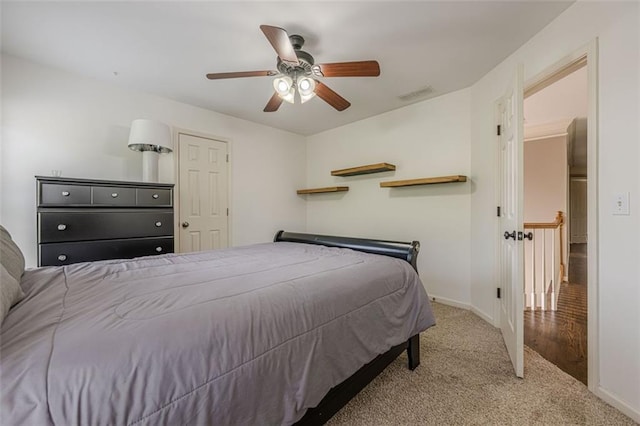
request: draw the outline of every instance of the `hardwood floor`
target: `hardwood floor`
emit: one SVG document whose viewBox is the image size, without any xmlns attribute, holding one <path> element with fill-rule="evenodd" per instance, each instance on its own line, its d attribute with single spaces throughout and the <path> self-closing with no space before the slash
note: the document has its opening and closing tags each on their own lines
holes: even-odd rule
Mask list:
<svg viewBox="0 0 640 426">
<path fill-rule="evenodd" d="M 569 282 L 561 284 L 557 311 L 524 311 L 524 338 L 525 344 L 569 374 L 587 385 L 587 265 L 586 244 L 572 244 L 570 249 L 569 270 Z"/>
</svg>

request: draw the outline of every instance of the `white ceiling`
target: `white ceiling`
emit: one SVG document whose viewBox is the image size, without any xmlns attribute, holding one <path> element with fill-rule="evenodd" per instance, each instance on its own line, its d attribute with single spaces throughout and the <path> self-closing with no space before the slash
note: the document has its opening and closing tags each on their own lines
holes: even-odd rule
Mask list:
<svg viewBox="0 0 640 426">
<path fill-rule="evenodd" d="M 470 86 L 567 8 L 573 1 L 477 1 L 374 1 L 217 2 L 61 2 L 1 1 L 2 52 L 133 89 L 152 93 L 186 103 L 304 135 L 309 135 Z M 338 112 L 317 97 L 302 105 L 284 103 L 276 113 L 261 111 L 273 93 L 270 77 L 261 77 L 213 81 L 205 79 L 205 73 L 275 69 L 277 56 L 258 27 L 262 24 L 278 26 L 307 39 L 303 49 L 312 54 L 318 63 L 376 59 L 380 63 L 381 76 L 377 78 L 326 78 L 322 81 L 352 103 L 345 112 Z M 434 90 L 427 95 L 403 102 L 398 97 L 430 86 Z"/>
</svg>

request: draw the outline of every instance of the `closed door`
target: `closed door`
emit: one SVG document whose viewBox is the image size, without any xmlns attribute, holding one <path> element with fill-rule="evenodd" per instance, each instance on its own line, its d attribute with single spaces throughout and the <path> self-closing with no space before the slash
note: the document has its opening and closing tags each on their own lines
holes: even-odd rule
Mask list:
<svg viewBox="0 0 640 426">
<path fill-rule="evenodd" d="M 228 247 L 228 148 L 226 142 L 204 137 L 178 133 L 178 156 L 179 180 L 178 184 L 179 200 L 178 212 L 179 216 L 179 252 L 188 252 L 208 250 Z"/>
<path fill-rule="evenodd" d="M 518 66 L 515 76 L 505 95 L 497 101 L 500 118 L 500 168 L 501 172 L 500 185 L 502 211 L 501 215 L 500 280 L 501 295 L 500 304 L 500 328 L 517 377 L 523 377 L 524 363 L 524 337 L 523 320 L 524 298 L 523 247 L 522 241 L 523 219 L 523 67 Z"/>
</svg>

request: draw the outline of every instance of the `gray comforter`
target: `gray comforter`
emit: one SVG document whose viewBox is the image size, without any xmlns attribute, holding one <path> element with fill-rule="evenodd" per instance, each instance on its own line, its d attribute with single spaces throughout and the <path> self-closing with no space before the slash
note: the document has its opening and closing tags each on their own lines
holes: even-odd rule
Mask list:
<svg viewBox="0 0 640 426">
<path fill-rule="evenodd" d="M 22 283 L 27 295 L 6 317 L 0 334 L 1 425 L 67 425 L 290 424 L 301 418 L 307 409 L 317 405 L 327 391 L 383 352 L 435 324 L 424 287 L 409 264 L 401 260 L 344 249 L 280 242 L 214 251 L 41 268 L 25 272 Z"/>
</svg>

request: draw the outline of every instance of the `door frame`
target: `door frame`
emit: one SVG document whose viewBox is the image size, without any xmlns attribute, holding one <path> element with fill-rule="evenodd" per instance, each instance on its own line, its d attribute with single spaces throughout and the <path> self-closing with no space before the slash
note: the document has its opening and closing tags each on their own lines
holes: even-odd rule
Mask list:
<svg viewBox="0 0 640 426">
<path fill-rule="evenodd" d="M 588 220 L 587 229 L 589 241 L 587 254 L 588 258 L 588 265 L 587 269 L 588 277 L 587 295 L 588 301 L 587 320 L 588 348 L 588 389 L 606 401 L 612 403 L 600 390 L 599 351 L 599 337 L 598 333 L 599 317 L 598 303 L 599 299 L 599 279 L 598 270 L 599 260 L 598 256 L 599 248 L 598 231 L 599 227 L 598 206 L 598 68 L 598 39 L 594 38 L 590 42 L 547 67 L 542 71 L 530 78 L 525 80 L 525 97 L 543 89 L 581 66 L 587 66 L 587 83 L 588 99 L 587 122 L 587 174 L 588 178 L 587 189 L 587 210 Z M 500 323 L 500 309 L 494 309 L 496 317 L 494 325 Z M 494 277 L 499 276 L 499 257 L 495 263 Z M 499 232 L 495 232 L 496 238 L 494 247 L 499 247 Z M 497 298 L 495 306 L 499 308 L 499 302 Z M 495 221 L 497 230 L 500 221 Z M 495 185 L 499 184 L 497 175 Z M 586 61 L 586 65 L 579 63 Z M 498 146 L 496 142 L 496 151 Z"/>
<path fill-rule="evenodd" d="M 180 161 L 180 151 L 179 138 L 181 134 L 219 141 L 227 144 L 227 153 L 229 157 L 227 164 L 227 203 L 229 210 L 229 214 L 227 217 L 228 239 L 228 246 L 232 247 L 232 212 L 231 203 L 233 198 L 231 188 L 233 187 L 232 182 L 232 143 L 230 139 L 214 135 L 181 128 L 173 127 L 173 136 L 175 144 L 174 167 L 174 178 L 175 182 L 174 191 L 174 236 L 174 252 L 179 253 L 181 248 L 179 235 L 180 229 Z"/>
<path fill-rule="evenodd" d="M 588 387 L 590 391 L 599 395 L 599 337 L 598 333 L 599 315 L 598 306 L 599 296 L 598 253 L 599 249 L 598 236 L 599 221 L 598 212 L 598 65 L 598 39 L 596 38 L 584 46 L 556 62 L 525 82 L 525 97 L 549 85 L 585 65 L 580 63 L 586 61 L 588 101 L 587 118 L 587 229 L 589 241 L 587 249 L 588 263 L 587 269 L 588 277 L 587 293 L 588 307 L 587 313 L 588 317 L 587 325 L 588 343 Z"/>
</svg>

